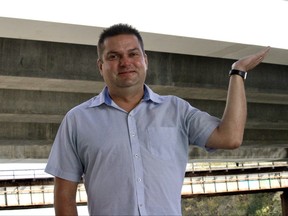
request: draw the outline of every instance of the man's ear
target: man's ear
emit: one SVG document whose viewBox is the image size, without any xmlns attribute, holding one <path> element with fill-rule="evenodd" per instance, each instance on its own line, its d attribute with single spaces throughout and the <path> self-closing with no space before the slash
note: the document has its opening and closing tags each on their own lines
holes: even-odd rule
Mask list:
<svg viewBox="0 0 288 216">
<path fill-rule="evenodd" d="M 102 75 L 102 65 L 103 63 L 101 59 L 99 59 L 101 58 L 97 59 L 97 64 L 101 77 Z"/>
<path fill-rule="evenodd" d="M 146 71 L 148 68 L 148 58 L 146 53 L 144 53 L 144 57 L 146 66 Z"/>
</svg>

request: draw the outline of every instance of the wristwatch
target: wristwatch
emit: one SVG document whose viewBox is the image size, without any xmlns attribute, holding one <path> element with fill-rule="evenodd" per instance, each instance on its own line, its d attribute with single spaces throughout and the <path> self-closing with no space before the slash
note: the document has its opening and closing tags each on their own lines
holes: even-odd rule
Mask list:
<svg viewBox="0 0 288 216">
<path fill-rule="evenodd" d="M 237 75 L 241 76 L 244 80 L 247 78 L 247 72 L 235 69 L 232 69 L 231 71 L 230 69 L 229 76 L 233 75 Z"/>
</svg>

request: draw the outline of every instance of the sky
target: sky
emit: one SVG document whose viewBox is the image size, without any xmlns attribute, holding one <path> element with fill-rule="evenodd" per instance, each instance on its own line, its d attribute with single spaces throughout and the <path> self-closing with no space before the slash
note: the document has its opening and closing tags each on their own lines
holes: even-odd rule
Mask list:
<svg viewBox="0 0 288 216">
<path fill-rule="evenodd" d="M 116 23 L 127 23 L 132 25 L 140 31 L 188 37 L 199 38 L 264 46 L 269 46 L 277 48 L 288 49 L 288 32 L 286 23 L 288 20 L 288 0 L 147 0 L 143 1 L 135 0 L 61 0 L 1 0 L 0 17 L 19 18 L 90 26 L 107 27 Z"/>
</svg>

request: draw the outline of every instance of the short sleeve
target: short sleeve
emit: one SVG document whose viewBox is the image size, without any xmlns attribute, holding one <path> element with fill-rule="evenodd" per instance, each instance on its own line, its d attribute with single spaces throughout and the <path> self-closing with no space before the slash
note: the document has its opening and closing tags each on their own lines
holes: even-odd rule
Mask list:
<svg viewBox="0 0 288 216">
<path fill-rule="evenodd" d="M 212 151 L 215 149 L 207 148 L 205 146 L 206 144 L 208 139 L 212 133 L 215 129 L 219 125 L 221 120 L 219 118 L 212 116 L 205 112 L 198 110 L 197 111 L 193 113 L 194 114 L 190 116 L 189 121 L 189 143 L 200 147 L 208 151 Z"/>
<path fill-rule="evenodd" d="M 53 144 L 45 170 L 45 172 L 57 177 L 76 182 L 80 181 L 83 174 L 83 167 L 80 159 L 77 152 L 76 126 L 76 122 L 71 113 L 68 113 L 64 118 L 59 128 Z"/>
</svg>

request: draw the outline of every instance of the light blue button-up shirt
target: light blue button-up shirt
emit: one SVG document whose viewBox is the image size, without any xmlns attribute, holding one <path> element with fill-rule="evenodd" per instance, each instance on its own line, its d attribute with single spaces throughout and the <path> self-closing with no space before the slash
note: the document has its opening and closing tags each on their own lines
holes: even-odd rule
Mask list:
<svg viewBox="0 0 288 216">
<path fill-rule="evenodd" d="M 188 145 L 193 144 L 203 148 L 209 136 L 218 125 L 220 120 L 194 108 L 187 102 L 175 96 L 161 96 L 153 92 L 149 87 L 145 85 L 145 93 L 142 101 L 132 111 L 128 113 L 115 104 L 111 99 L 106 88 L 97 96 L 83 103 L 69 111 L 64 118 L 57 133 L 46 168 L 46 172 L 58 177 L 78 183 L 83 176 L 88 198 L 88 207 L 90 215 L 181 215 L 181 191 L 188 155 Z"/>
</svg>

